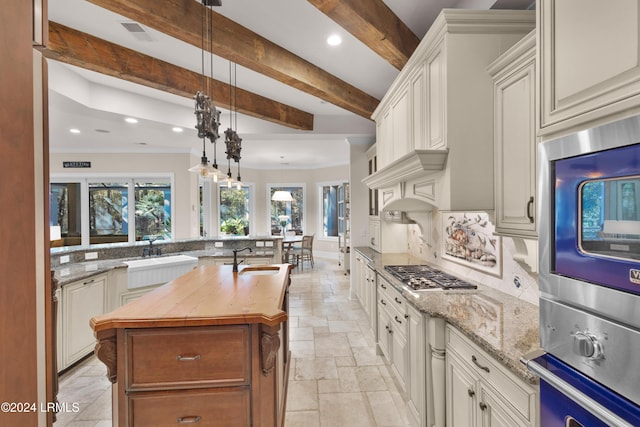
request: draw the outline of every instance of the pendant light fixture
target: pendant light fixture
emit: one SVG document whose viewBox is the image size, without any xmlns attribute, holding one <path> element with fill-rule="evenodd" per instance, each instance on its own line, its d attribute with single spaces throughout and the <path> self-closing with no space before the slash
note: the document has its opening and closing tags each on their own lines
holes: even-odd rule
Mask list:
<svg viewBox="0 0 640 427">
<path fill-rule="evenodd" d="M 210 81 L 205 74 L 205 32 L 209 45 L 211 81 L 213 78 L 213 15 L 207 6 L 212 3 L 206 0 L 202 0 L 202 52 L 201 56 L 202 74 L 202 90 L 196 92 L 194 99 L 195 103 L 196 127 L 198 131 L 198 137 L 202 139 L 203 147 L 201 162 L 188 169 L 191 172 L 197 173 L 203 178 L 212 177 L 215 182 L 221 174 L 218 168 L 216 157 L 216 143 L 219 137 L 220 115 L 220 111 L 216 108 L 211 99 L 206 93 L 206 88 L 211 94 Z M 213 165 L 209 163 L 206 153 L 206 138 L 213 144 L 214 156 L 214 160 Z"/>
<path fill-rule="evenodd" d="M 240 138 L 236 130 L 237 126 L 236 87 L 237 82 L 236 73 L 236 65 L 234 62 L 232 71 L 232 63 L 229 61 L 229 127 L 225 132 L 225 139 L 226 151 L 228 162 L 228 169 L 226 181 L 229 189 L 234 182 L 231 171 L 231 158 L 237 165 L 237 178 L 235 183 L 238 190 L 242 189 L 242 183 L 240 173 L 241 146 L 242 138 Z M 235 130 L 234 127 L 234 120 L 235 122 Z M 232 76 L 234 77 L 232 81 Z"/>
</svg>

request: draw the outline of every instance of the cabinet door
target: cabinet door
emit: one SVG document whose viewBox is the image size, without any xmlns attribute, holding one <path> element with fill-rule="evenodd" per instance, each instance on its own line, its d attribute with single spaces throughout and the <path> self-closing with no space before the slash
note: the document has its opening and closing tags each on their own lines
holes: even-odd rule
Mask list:
<svg viewBox="0 0 640 427">
<path fill-rule="evenodd" d="M 475 416 L 476 388 L 477 379 L 465 365 L 453 352 L 448 350 L 446 364 L 446 419 L 447 427 L 471 427 L 475 425 Z"/>
<path fill-rule="evenodd" d="M 445 86 L 446 82 L 445 69 L 445 55 L 443 47 L 444 41 L 426 60 L 427 85 L 426 90 L 427 139 L 428 149 L 445 148 L 446 144 L 445 137 L 445 112 L 446 108 L 445 101 Z"/>
<path fill-rule="evenodd" d="M 389 361 L 391 360 L 390 335 L 393 333 L 391 333 L 389 317 L 388 312 L 381 301 L 378 305 L 377 316 L 378 314 L 378 320 L 377 324 L 378 332 L 378 346 L 383 356 Z M 385 300 L 384 304 L 388 303 Z"/>
<path fill-rule="evenodd" d="M 409 361 L 407 381 L 407 393 L 409 409 L 418 422 L 418 425 L 426 425 L 425 402 L 426 404 L 425 365 L 426 350 L 425 341 L 426 336 L 423 317 L 421 313 L 412 306 L 408 306 L 407 311 L 408 316 L 407 321 L 407 338 L 409 347 L 408 352 Z"/>
<path fill-rule="evenodd" d="M 377 136 L 376 147 L 378 170 L 383 168 L 393 161 L 393 134 L 392 111 L 393 110 L 389 109 L 383 113 L 376 125 L 376 132 Z"/>
<path fill-rule="evenodd" d="M 496 192 L 496 231 L 506 234 L 529 236 L 536 236 L 535 208 L 536 152 L 535 125 L 535 68 L 534 58 L 524 67 L 495 83 L 495 152 L 496 172 L 495 176 Z"/>
<path fill-rule="evenodd" d="M 105 300 L 106 276 L 102 275 L 65 285 L 62 289 L 63 321 L 63 351 L 65 368 L 93 351 L 95 340 L 89 321 L 92 317 L 104 314 Z"/>
<path fill-rule="evenodd" d="M 392 146 L 393 148 L 391 161 L 396 160 L 408 153 L 412 149 L 412 145 L 410 125 L 411 121 L 410 110 L 410 94 L 406 84 L 400 91 L 396 100 L 392 105 Z"/>
<path fill-rule="evenodd" d="M 367 276 L 366 280 L 367 292 L 367 298 L 368 310 L 370 325 L 373 331 L 377 331 L 377 278 L 375 270 L 366 266 Z"/>
<path fill-rule="evenodd" d="M 525 427 L 529 425 L 521 421 L 507 409 L 508 402 L 506 402 L 488 388 L 482 383 L 480 383 L 480 397 L 478 405 L 479 410 L 478 413 L 479 416 L 478 425 L 485 427 Z"/>
<path fill-rule="evenodd" d="M 424 65 L 418 67 L 418 70 L 414 73 L 410 79 L 411 105 L 412 109 L 411 114 L 412 149 L 424 149 L 429 148 L 426 139 L 425 126 L 426 128 L 426 98 Z"/>
<path fill-rule="evenodd" d="M 605 2 L 597 0 L 546 0 L 537 2 L 538 20 L 540 33 L 539 52 L 541 76 L 540 98 L 541 102 L 541 135 L 579 125 L 583 128 L 589 127 L 588 122 L 612 114 L 624 112 L 630 108 L 637 108 L 640 91 L 640 27 L 639 14 L 640 4 L 634 0 L 620 0 L 613 2 Z"/>
<path fill-rule="evenodd" d="M 406 391 L 406 384 L 408 376 L 409 360 L 409 349 L 407 340 L 405 319 L 401 318 L 397 313 L 393 313 L 389 322 L 391 330 L 391 367 L 403 391 Z"/>
</svg>

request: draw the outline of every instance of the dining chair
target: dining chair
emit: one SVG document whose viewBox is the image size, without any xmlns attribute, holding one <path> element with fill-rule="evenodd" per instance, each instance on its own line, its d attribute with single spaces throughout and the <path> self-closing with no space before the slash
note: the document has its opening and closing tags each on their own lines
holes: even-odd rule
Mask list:
<svg viewBox="0 0 640 427">
<path fill-rule="evenodd" d="M 294 248 L 296 256 L 296 261 L 297 265 L 301 266 L 302 271 L 304 268 L 304 261 L 309 261 L 312 268 L 314 267 L 313 250 L 313 242 L 315 233 L 311 235 L 304 235 L 302 238 L 301 246 L 297 248 Z"/>
</svg>

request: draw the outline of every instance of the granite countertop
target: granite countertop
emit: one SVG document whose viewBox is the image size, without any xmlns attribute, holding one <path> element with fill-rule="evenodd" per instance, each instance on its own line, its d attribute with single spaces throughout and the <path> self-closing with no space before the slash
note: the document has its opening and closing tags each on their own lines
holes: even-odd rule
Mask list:
<svg viewBox="0 0 640 427">
<path fill-rule="evenodd" d="M 425 264 L 422 260 L 407 254 L 381 254 L 369 248 L 355 248 L 355 250 L 368 259 L 371 267 L 398 289 L 409 302 L 421 311 L 433 317 L 442 318 L 465 334 L 470 339 L 512 372 L 525 381 L 531 384 L 538 384 L 538 379 L 519 362 L 520 357 L 539 348 L 539 314 L 537 306 L 482 284 L 474 283 L 478 286 L 477 290 L 412 292 L 384 270 L 384 265 Z"/>
<path fill-rule="evenodd" d="M 125 261 L 145 259 L 140 257 L 128 258 L 105 259 L 81 262 L 73 262 L 54 267 L 52 269 L 60 286 L 110 271 L 117 268 L 127 268 Z M 233 258 L 233 249 L 217 249 L 215 250 L 203 250 L 189 251 L 177 253 L 168 253 L 152 258 L 159 258 L 180 255 L 184 255 L 199 258 Z M 243 252 L 238 255 L 239 259 L 262 257 L 273 257 L 273 250 L 266 248 L 263 250 L 255 250 L 252 252 Z"/>
</svg>

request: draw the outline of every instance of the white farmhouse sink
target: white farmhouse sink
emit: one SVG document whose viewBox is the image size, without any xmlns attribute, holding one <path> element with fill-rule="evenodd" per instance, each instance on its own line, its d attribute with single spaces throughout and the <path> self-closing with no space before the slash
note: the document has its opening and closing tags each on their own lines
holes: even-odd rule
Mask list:
<svg viewBox="0 0 640 427">
<path fill-rule="evenodd" d="M 185 255 L 174 255 L 176 256 L 155 257 L 129 261 L 124 261 L 128 266 L 128 289 L 133 289 L 158 284 L 162 284 L 170 281 L 188 272 L 196 267 L 198 263 L 198 258 Z"/>
</svg>

